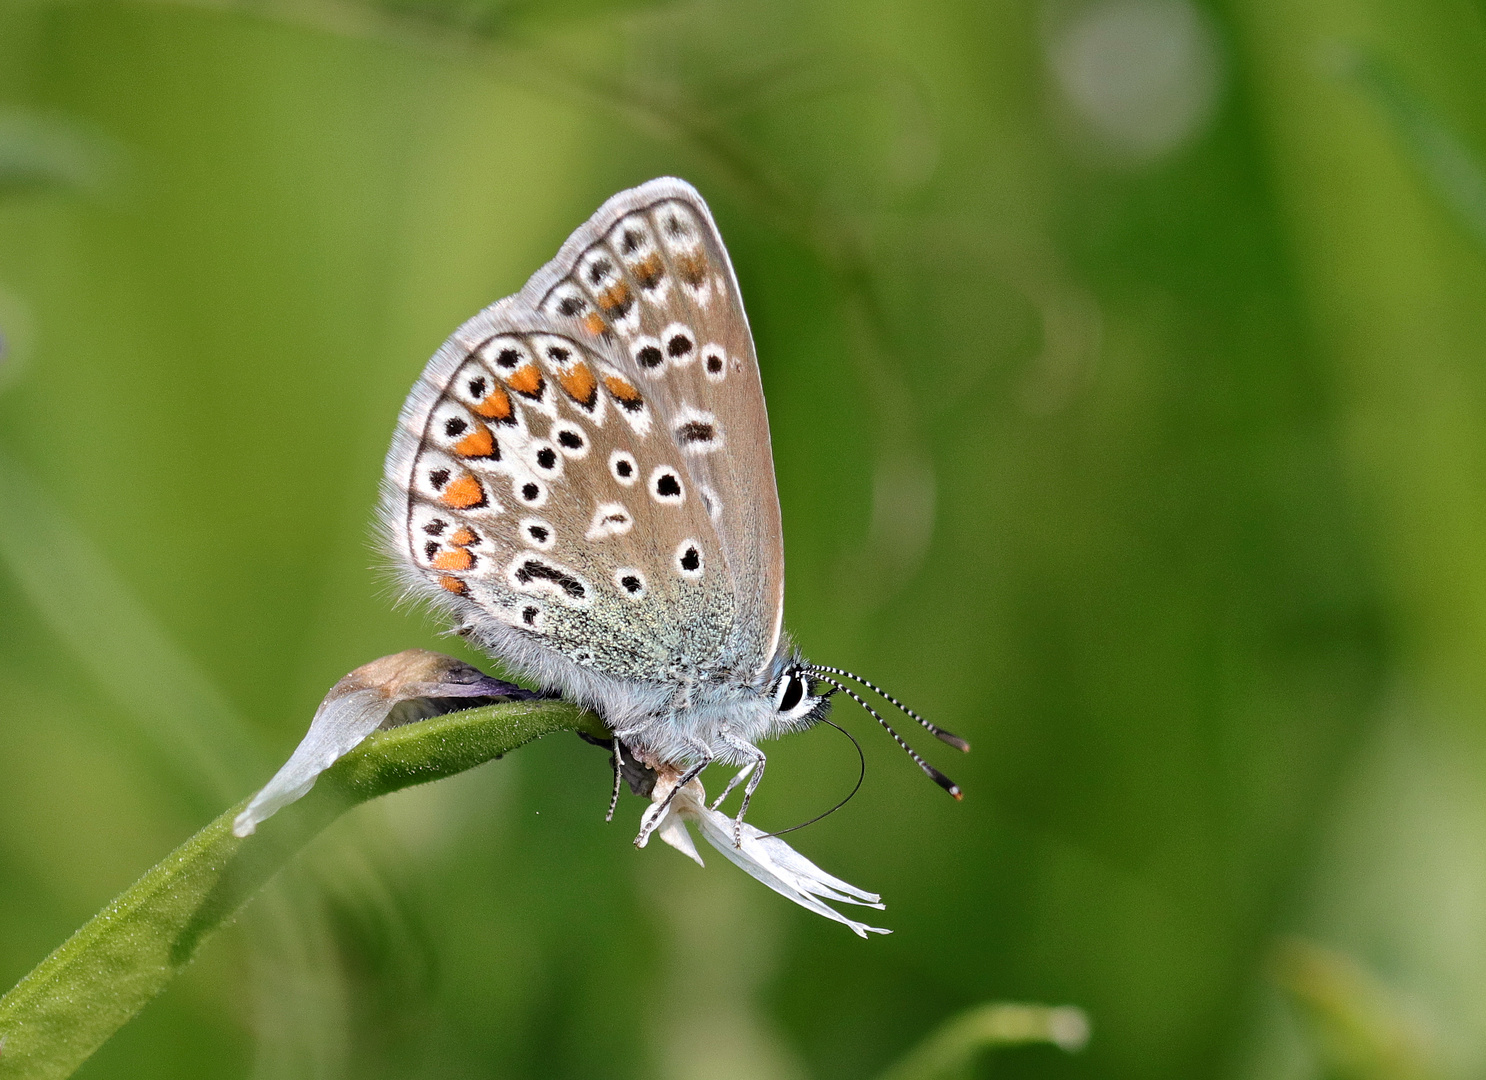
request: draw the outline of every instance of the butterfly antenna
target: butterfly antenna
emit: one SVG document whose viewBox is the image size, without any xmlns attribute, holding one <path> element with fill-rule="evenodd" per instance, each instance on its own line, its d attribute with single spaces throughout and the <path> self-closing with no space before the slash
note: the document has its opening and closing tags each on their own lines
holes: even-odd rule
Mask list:
<svg viewBox="0 0 1486 1080">
<path fill-rule="evenodd" d="M 970 746 L 967 741 L 934 724 L 881 688 L 864 678 L 844 669 L 825 665 L 812 665 L 813 670 L 829 672 L 848 678 L 866 687 L 876 693 L 917 722 L 937 738 L 963 752 L 970 752 Z"/>
<path fill-rule="evenodd" d="M 820 718 L 822 722 L 838 730 L 852 742 L 859 756 L 859 775 L 853 788 L 847 796 L 830 809 L 805 822 L 772 833 L 764 834 L 764 837 L 775 837 L 798 830 L 824 819 L 845 806 L 857 794 L 863 783 L 865 775 L 865 757 L 860 744 L 848 730 L 825 718 Z"/>
<path fill-rule="evenodd" d="M 959 801 L 963 796 L 959 787 L 945 775 L 928 763 L 902 739 L 884 717 L 863 698 L 848 686 L 814 668 L 809 668 L 811 674 L 846 694 L 872 715 L 922 770 L 937 784 Z"/>
</svg>

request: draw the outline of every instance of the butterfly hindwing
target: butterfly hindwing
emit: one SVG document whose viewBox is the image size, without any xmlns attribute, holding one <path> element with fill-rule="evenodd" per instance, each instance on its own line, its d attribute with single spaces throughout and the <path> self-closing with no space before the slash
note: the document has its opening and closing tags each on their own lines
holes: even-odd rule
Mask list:
<svg viewBox="0 0 1486 1080">
<path fill-rule="evenodd" d="M 499 624 L 499 632 L 480 636 L 499 650 L 512 637 L 622 679 L 674 679 L 684 658 L 721 656 L 733 626 L 722 549 L 678 448 L 656 421 L 647 394 L 615 364 L 611 344 L 586 342 L 519 304 L 505 303 L 472 319 L 440 350 L 411 397 L 389 462 L 388 525 L 400 553 L 471 626 Z"/>
</svg>

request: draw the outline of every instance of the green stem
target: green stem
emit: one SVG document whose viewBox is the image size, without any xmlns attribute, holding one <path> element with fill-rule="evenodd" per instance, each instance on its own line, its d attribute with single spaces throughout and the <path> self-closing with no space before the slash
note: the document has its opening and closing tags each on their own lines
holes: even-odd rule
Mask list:
<svg viewBox="0 0 1486 1080">
<path fill-rule="evenodd" d="M 984 1050 L 1046 1042 L 1071 1052 L 1081 1049 L 1089 1035 L 1088 1020 L 1081 1010 L 1070 1006 L 1053 1007 L 1031 1004 L 989 1003 L 962 1012 L 944 1023 L 877 1080 L 955 1080 L 969 1077 L 976 1057 Z"/>
<path fill-rule="evenodd" d="M 599 720 L 565 701 L 544 700 L 506 703 L 444 715 L 375 734 L 321 776 L 311 794 L 279 813 L 248 838 L 234 837 L 231 823 L 246 801 L 226 811 L 175 850 L 96 915 L 0 999 L 0 1077 L 54 1080 L 71 1075 L 91 1054 L 165 988 L 193 957 L 203 940 L 237 912 L 269 878 L 322 829 L 352 806 L 397 790 L 454 775 L 558 730 L 581 730 L 608 737 Z"/>
</svg>

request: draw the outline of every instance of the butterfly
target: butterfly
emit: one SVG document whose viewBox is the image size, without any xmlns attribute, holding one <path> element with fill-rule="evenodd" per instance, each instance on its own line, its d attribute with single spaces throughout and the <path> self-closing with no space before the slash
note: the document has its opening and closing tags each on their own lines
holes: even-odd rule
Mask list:
<svg viewBox="0 0 1486 1080">
<path fill-rule="evenodd" d="M 717 804 L 744 782 L 733 838 L 742 845 L 743 820 L 767 764 L 759 743 L 822 721 L 833 693 L 845 693 L 869 710 L 932 779 L 958 799 L 959 788 L 909 747 L 846 680 L 873 690 L 949 744 L 966 751 L 969 745 L 844 669 L 809 663 L 783 630 L 784 566 L 781 519 L 760 370 L 736 277 L 711 213 L 696 189 L 681 180 L 661 177 L 610 198 L 515 295 L 498 301 L 459 327 L 430 360 L 403 407 L 386 463 L 381 515 L 385 536 L 410 590 L 431 600 L 471 640 L 514 671 L 597 712 L 615 736 L 616 782 L 624 753 L 675 780 L 656 813 L 646 816 L 637 845 L 661 822 L 669 801 L 714 761 L 738 768 Z"/>
</svg>

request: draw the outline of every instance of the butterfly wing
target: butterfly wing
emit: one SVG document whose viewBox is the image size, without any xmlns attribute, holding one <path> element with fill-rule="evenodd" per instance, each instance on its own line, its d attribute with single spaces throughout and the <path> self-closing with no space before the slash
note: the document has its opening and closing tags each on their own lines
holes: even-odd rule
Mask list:
<svg viewBox="0 0 1486 1080">
<path fill-rule="evenodd" d="M 405 404 L 387 464 L 382 516 L 388 539 L 416 589 L 444 603 L 488 649 L 547 683 L 613 707 L 615 683 L 600 685 L 588 675 L 654 683 L 656 701 L 677 684 L 711 678 L 752 679 L 766 668 L 779 642 L 784 564 L 767 419 L 753 346 L 731 265 L 705 204 L 689 184 L 659 179 L 611 199 L 518 294 L 491 306 L 458 329 L 433 357 Z"/>
<path fill-rule="evenodd" d="M 730 259 L 706 204 L 693 187 L 678 179 L 662 178 L 615 196 L 570 238 L 555 259 L 535 275 L 519 295 L 526 302 L 597 348 L 607 348 L 624 375 L 646 392 L 663 435 L 676 445 L 692 484 L 715 527 L 730 583 L 733 617 L 724 663 L 751 677 L 768 665 L 780 641 L 783 606 L 783 551 L 780 516 L 766 409 L 753 341 Z"/>
<path fill-rule="evenodd" d="M 711 521 L 649 400 L 606 354 L 516 301 L 505 301 L 462 326 L 431 361 L 405 406 L 388 464 L 383 516 L 392 545 L 418 584 L 452 607 L 485 646 L 547 682 L 575 690 L 571 665 L 628 680 L 680 681 L 686 660 L 721 655 L 733 626 L 722 553 Z"/>
</svg>

